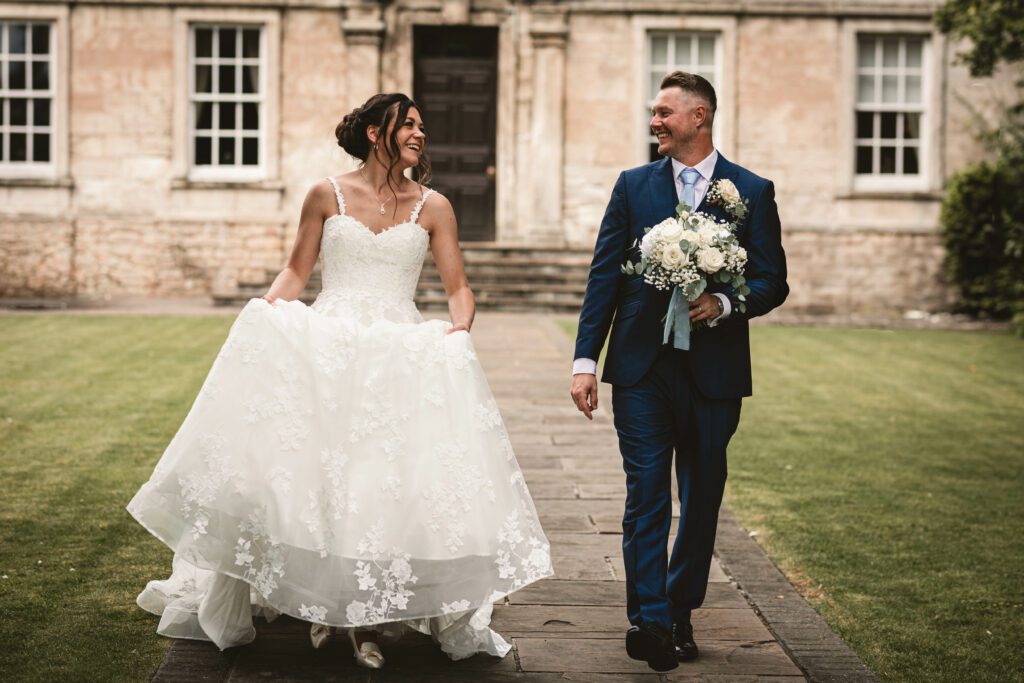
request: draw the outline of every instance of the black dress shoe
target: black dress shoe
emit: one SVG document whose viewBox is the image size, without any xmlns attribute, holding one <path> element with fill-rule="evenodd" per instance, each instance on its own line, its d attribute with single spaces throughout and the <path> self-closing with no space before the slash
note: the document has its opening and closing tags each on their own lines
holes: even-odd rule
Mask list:
<svg viewBox="0 0 1024 683">
<path fill-rule="evenodd" d="M 693 629 L 690 622 L 674 624 L 673 629 L 672 637 L 675 653 L 679 661 L 689 661 L 697 658 L 699 652 L 693 636 Z"/>
<path fill-rule="evenodd" d="M 626 634 L 626 645 L 627 653 L 632 659 L 645 661 L 651 669 L 660 672 L 672 670 L 678 666 L 678 659 L 674 650 L 672 637 L 668 630 L 656 624 L 642 624 L 630 628 Z"/>
</svg>

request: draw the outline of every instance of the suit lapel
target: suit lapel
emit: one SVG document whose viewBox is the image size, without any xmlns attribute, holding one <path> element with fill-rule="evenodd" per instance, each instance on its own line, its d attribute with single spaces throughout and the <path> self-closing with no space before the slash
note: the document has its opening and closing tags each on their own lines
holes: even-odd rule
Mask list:
<svg viewBox="0 0 1024 683">
<path fill-rule="evenodd" d="M 715 182 L 721 179 L 727 179 L 735 181 L 736 177 L 736 166 L 730 162 L 720 152 L 716 162 L 712 177 L 709 182 L 709 191 L 711 185 Z M 707 205 L 706 200 L 709 192 L 705 192 L 704 196 L 701 201 L 696 210 L 721 218 L 726 218 L 722 212 L 721 207 L 716 205 Z"/>
<path fill-rule="evenodd" d="M 665 219 L 675 215 L 675 209 L 678 202 L 672 171 L 671 161 L 666 157 L 652 168 L 649 178 L 649 205 L 651 209 L 651 222 L 647 223 L 642 227 L 650 227 Z"/>
</svg>

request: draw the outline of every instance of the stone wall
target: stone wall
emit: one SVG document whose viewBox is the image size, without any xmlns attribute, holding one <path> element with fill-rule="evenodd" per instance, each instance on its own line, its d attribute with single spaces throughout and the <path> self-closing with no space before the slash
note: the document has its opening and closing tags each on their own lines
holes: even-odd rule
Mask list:
<svg viewBox="0 0 1024 683">
<path fill-rule="evenodd" d="M 906 0 L 896 20 L 855 0 L 841 0 L 848 12 L 837 18 L 830 3 L 771 3 L 761 10 L 705 13 L 664 0 L 635 0 L 627 13 L 602 0 L 547 2 L 398 0 L 385 10 L 376 2 L 325 3 L 313 0 L 212 2 L 177 6 L 143 0 L 136 2 L 66 4 L 70 69 L 68 163 L 60 178 L 43 181 L 0 181 L 0 296 L 198 295 L 231 290 L 239 280 L 257 279 L 286 261 L 304 195 L 323 176 L 353 168 L 332 137 L 335 124 L 365 92 L 411 84 L 411 24 L 443 22 L 446 17 L 500 27 L 499 241 L 590 248 L 618 172 L 646 161 L 641 80 L 649 28 L 715 30 L 722 36 L 723 82 L 720 86 L 720 147 L 728 157 L 775 182 L 793 283 L 790 307 L 830 311 L 944 307 L 949 303 L 948 289 L 942 284 L 938 213 L 945 181 L 958 167 L 984 156 L 973 135 L 976 115 L 991 120 L 995 100 L 1007 97 L 1016 73 L 977 81 L 952 62 L 954 48 L 932 33 L 940 79 L 932 129 L 936 136 L 934 182 L 923 191 L 899 194 L 855 192 L 851 187 L 849 42 L 855 28 L 931 31 L 929 2 Z M 253 183 L 196 183 L 184 177 L 182 157 L 180 12 L 255 12 L 271 17 L 279 46 L 276 85 L 269 94 L 278 124 L 268 137 L 275 162 L 271 179 Z M 0 1 L 0 6 L 16 10 L 62 4 Z"/>
</svg>

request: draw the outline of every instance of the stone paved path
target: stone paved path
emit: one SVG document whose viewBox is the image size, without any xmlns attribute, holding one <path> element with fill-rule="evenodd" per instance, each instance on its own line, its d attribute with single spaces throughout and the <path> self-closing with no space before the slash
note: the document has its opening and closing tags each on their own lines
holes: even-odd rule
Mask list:
<svg viewBox="0 0 1024 683">
<path fill-rule="evenodd" d="M 515 449 L 553 548 L 556 577 L 513 594 L 505 605 L 496 606 L 492 626 L 514 645 L 513 653 L 501 660 L 482 656 L 452 664 L 428 639 L 412 636 L 384 647 L 388 665 L 378 673 L 356 668 L 347 641 L 336 637 L 324 651 L 311 649 L 307 624 L 283 617 L 268 625 L 258 621 L 258 640 L 248 646 L 221 653 L 209 644 L 177 640 L 154 680 L 298 681 L 305 680 L 377 682 L 404 681 L 644 682 L 698 680 L 719 682 L 802 681 L 804 676 L 717 562 L 713 565 L 706 605 L 693 616 L 702 657 L 662 676 L 626 656 L 623 639 L 626 627 L 620 524 L 624 495 L 624 480 L 610 416 L 608 386 L 601 385 L 603 407 L 589 424 L 568 401 L 568 368 L 573 346 L 551 317 L 492 313 L 481 315 L 473 332 L 474 341 L 512 437 Z"/>
</svg>

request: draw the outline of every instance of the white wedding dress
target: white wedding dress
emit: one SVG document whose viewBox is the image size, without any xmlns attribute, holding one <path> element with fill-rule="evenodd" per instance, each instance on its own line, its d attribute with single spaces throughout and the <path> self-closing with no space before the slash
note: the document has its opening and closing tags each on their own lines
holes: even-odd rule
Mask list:
<svg viewBox="0 0 1024 683">
<path fill-rule="evenodd" d="M 325 220 L 320 248 L 323 290 L 313 304 L 252 299 L 237 318 L 191 410 L 147 482 L 131 500 L 127 511 L 175 552 L 171 578 L 149 583 L 138 599 L 139 606 L 162 617 L 157 631 L 165 636 L 210 640 L 222 649 L 254 639 L 253 616 L 282 614 L 340 628 L 400 623 L 433 636 L 454 660 L 482 652 L 504 657 L 510 646 L 488 627 L 493 601 L 553 573 L 549 546 L 468 333 L 447 333 L 450 323 L 423 319 L 412 300 L 430 237 L 417 221 L 428 190 L 407 221 L 378 234 L 345 213 L 344 199 L 332 177 L 340 213 Z"/>
</svg>

